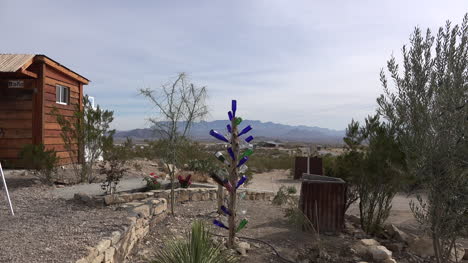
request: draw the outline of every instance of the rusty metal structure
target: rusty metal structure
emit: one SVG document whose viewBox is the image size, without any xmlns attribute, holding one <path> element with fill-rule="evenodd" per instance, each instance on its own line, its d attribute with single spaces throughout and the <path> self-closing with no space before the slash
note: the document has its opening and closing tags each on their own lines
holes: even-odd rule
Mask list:
<svg viewBox="0 0 468 263">
<path fill-rule="evenodd" d="M 297 157 L 295 158 L 294 171 L 294 179 L 296 180 L 301 179 L 301 178 L 304 173 L 311 174 L 319 175 L 323 175 L 323 169 L 322 158 L 318 157 Z"/>
<path fill-rule="evenodd" d="M 318 175 L 304 174 L 302 178 L 302 183 L 300 197 L 299 207 L 301 210 L 313 224 L 315 229 L 320 233 L 327 232 L 331 232 L 336 233 L 341 231 L 344 226 L 344 221 L 346 194 L 346 184 L 342 179 L 331 177 Z"/>
</svg>

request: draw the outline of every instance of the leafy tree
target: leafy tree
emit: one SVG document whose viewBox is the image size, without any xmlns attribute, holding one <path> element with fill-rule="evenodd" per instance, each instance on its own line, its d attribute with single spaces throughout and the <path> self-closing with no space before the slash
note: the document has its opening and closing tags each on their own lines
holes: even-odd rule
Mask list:
<svg viewBox="0 0 468 263">
<path fill-rule="evenodd" d="M 98 106 L 94 109 L 86 95 L 83 99 L 83 111 L 77 104 L 73 117 L 68 118 L 58 113 L 55 107 L 53 111 L 61 128 L 61 137 L 64 142 L 65 148 L 69 154 L 71 160 L 78 160 L 78 162 L 73 162 L 73 169 L 76 176 L 82 182 L 91 182 L 94 180 L 93 171 L 93 167 L 100 156 L 102 156 L 103 152 L 106 147 L 111 147 L 113 143 L 113 137 L 115 130 L 110 130 L 110 124 L 113 120 L 113 111 L 103 110 Z"/>
<path fill-rule="evenodd" d="M 419 179 L 427 193 L 427 197 L 418 196 L 418 202 L 413 202 L 411 206 L 417 220 L 425 227 L 432 237 L 437 262 L 447 262 L 450 252 L 460 234 L 467 231 L 468 206 L 466 201 L 468 194 L 468 146 L 467 142 L 468 122 L 468 14 L 466 14 L 461 25 L 452 26 L 449 21 L 438 32 L 435 38 L 429 29 L 424 34 L 417 27 L 411 37 L 409 46 L 402 46 L 403 64 L 401 68 L 393 56 L 386 64 L 391 80 L 390 84 L 383 69 L 380 75 L 384 92 L 377 100 L 380 112 L 388 121 L 394 125 L 411 173 Z"/>
<path fill-rule="evenodd" d="M 154 90 L 149 88 L 140 90 L 140 94 L 150 100 L 157 112 L 155 117 L 148 119 L 153 125 L 155 131 L 161 139 L 159 143 L 160 147 L 156 153 L 165 161 L 171 180 L 171 214 L 174 215 L 174 192 L 175 170 L 177 165 L 184 165 L 180 160 L 183 154 L 183 150 L 190 142 L 187 135 L 193 123 L 204 118 L 208 112 L 205 102 L 206 96 L 206 87 L 196 87 L 193 83 L 188 83 L 186 73 L 181 73 L 173 83 L 162 85 L 160 89 Z"/>
</svg>

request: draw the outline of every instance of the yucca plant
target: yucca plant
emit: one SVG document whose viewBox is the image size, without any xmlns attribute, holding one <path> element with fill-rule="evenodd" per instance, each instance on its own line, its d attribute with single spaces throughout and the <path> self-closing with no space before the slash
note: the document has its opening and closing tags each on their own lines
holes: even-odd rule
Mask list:
<svg viewBox="0 0 468 263">
<path fill-rule="evenodd" d="M 228 254 L 221 250 L 221 244 L 214 244 L 210 237 L 210 235 L 203 222 L 199 221 L 194 221 L 192 224 L 192 229 L 186 240 L 176 240 L 169 243 L 166 248 L 162 250 L 157 254 L 156 259 L 151 262 L 153 263 L 230 263 L 237 262 L 237 258 Z"/>
</svg>

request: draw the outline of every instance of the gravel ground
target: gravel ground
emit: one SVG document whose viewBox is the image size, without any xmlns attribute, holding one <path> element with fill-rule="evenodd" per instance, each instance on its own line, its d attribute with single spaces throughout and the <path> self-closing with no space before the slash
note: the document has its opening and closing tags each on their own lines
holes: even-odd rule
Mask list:
<svg viewBox="0 0 468 263">
<path fill-rule="evenodd" d="M 11 216 L 2 186 L 0 196 L 0 262 L 23 263 L 28 262 L 73 262 L 87 254 L 86 246 L 95 246 L 99 240 L 116 230 L 120 230 L 124 227 L 122 223 L 127 215 L 125 211 L 114 211 L 109 208 L 93 208 L 55 197 L 52 193 L 53 187 L 34 184 L 33 178 L 20 176 L 14 172 L 10 172 L 6 175 L 11 197 L 15 211 L 16 216 Z"/>
<path fill-rule="evenodd" d="M 310 233 L 304 232 L 298 229 L 293 225 L 289 224 L 283 215 L 283 210 L 277 206 L 273 206 L 270 202 L 260 201 L 241 201 L 238 211 L 246 210 L 245 218 L 249 220 L 248 226 L 240 232 L 238 236 L 244 236 L 259 239 L 267 242 L 274 246 L 282 256 L 295 262 L 298 253 L 304 253 L 305 249 L 314 243 L 313 239 Z M 190 202 L 179 204 L 176 208 L 176 217 L 168 216 L 162 221 L 154 223 L 151 227 L 150 232 L 134 249 L 129 262 L 134 263 L 145 263 L 154 258 L 155 254 L 166 246 L 169 240 L 173 238 L 185 238 L 187 232 L 190 228 L 192 222 L 197 219 L 204 221 L 207 225 L 212 233 L 227 235 L 227 231 L 219 228 L 212 224 L 213 219 L 218 217 L 215 211 L 216 201 L 201 201 L 199 202 Z M 242 258 L 241 262 L 263 263 L 264 262 L 282 262 L 273 252 L 270 248 L 263 244 L 249 241 L 252 249 L 248 253 L 248 257 Z M 322 241 L 326 244 L 331 243 L 331 245 L 325 245 L 335 251 L 335 254 L 341 252 L 337 247 L 345 246 L 347 242 L 344 238 L 323 236 Z M 328 262 L 348 262 L 352 259 L 342 258 L 340 255 L 333 255 Z M 337 245 L 338 238 L 340 242 Z"/>
</svg>

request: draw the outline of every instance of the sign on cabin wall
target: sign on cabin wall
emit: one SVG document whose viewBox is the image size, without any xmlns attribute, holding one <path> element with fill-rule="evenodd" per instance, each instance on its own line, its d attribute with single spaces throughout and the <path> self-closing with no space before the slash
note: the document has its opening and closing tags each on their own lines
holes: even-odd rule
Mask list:
<svg viewBox="0 0 468 263">
<path fill-rule="evenodd" d="M 24 88 L 24 80 L 9 80 L 8 83 L 8 88 Z"/>
<path fill-rule="evenodd" d="M 28 79 L 19 79 L 1 80 L 0 78 L 0 90 L 1 88 L 18 89 L 34 89 L 36 86 L 36 80 Z"/>
</svg>

